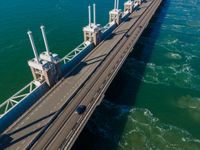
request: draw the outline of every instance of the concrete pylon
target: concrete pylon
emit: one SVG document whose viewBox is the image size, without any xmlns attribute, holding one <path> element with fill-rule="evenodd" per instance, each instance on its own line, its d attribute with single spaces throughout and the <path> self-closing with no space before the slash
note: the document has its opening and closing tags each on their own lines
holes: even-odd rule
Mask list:
<svg viewBox="0 0 200 150">
<path fill-rule="evenodd" d="M 125 14 L 126 12 L 131 13 L 133 12 L 134 6 L 134 2 L 131 0 L 129 0 L 125 2 L 124 5 L 124 10 Z"/>
<path fill-rule="evenodd" d="M 98 24 L 96 24 L 96 4 L 93 4 L 93 23 L 91 23 L 91 6 L 88 6 L 88 19 L 89 21 L 88 26 L 87 26 L 83 28 L 84 36 L 84 42 L 86 43 L 91 42 L 89 43 L 94 43 L 95 46 L 99 44 L 101 41 L 101 32 L 100 25 Z"/>
<path fill-rule="evenodd" d="M 35 58 L 32 59 L 28 61 L 28 64 L 31 70 L 34 80 L 35 84 L 39 86 L 40 85 L 44 82 L 46 82 L 50 87 L 54 85 L 58 80 L 58 73 L 60 78 L 61 72 L 57 71 L 60 70 L 60 66 L 58 64 L 60 63 L 52 63 L 51 58 L 49 57 L 53 57 L 49 50 L 47 41 L 46 36 L 44 31 L 44 27 L 41 27 L 44 40 L 45 44 L 46 50 L 44 53 L 40 54 L 40 57 L 38 55 L 36 47 L 33 39 L 32 32 L 30 31 L 27 32 L 32 46 L 35 57 Z M 41 56 L 41 55 L 45 58 L 44 60 Z M 51 61 L 48 61 L 49 60 Z"/>
<path fill-rule="evenodd" d="M 120 9 L 119 8 L 119 0 L 115 0 L 114 3 L 114 9 L 109 12 L 109 23 L 114 22 L 118 25 L 121 23 L 122 15 L 122 13 Z"/>
<path fill-rule="evenodd" d="M 43 38 L 46 51 L 45 51 L 40 54 L 40 58 L 45 61 L 47 61 L 50 65 L 51 77 L 48 78 L 51 78 L 53 84 L 55 84 L 60 79 L 62 75 L 60 62 L 60 58 L 59 58 L 58 54 L 50 52 L 47 39 L 45 31 L 45 26 L 42 25 L 40 28 L 42 33 Z"/>
</svg>

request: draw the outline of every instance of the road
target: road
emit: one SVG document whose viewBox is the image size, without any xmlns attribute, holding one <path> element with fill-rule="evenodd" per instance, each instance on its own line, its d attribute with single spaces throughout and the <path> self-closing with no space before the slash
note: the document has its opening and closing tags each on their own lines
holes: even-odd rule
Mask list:
<svg viewBox="0 0 200 150">
<path fill-rule="evenodd" d="M 152 2 L 160 0 L 149 0 L 141 6 L 141 9 L 130 15 L 129 19 L 121 24 L 118 28 L 114 30 L 112 34 L 99 45 L 90 53 L 64 78 L 50 91 L 46 94 L 25 114 L 21 117 L 7 130 L 3 133 L 4 135 L 1 146 L 2 149 L 14 149 L 19 150 L 24 149 L 34 141 L 32 140 L 39 138 L 38 142 L 34 143 L 33 149 L 57 149 L 60 147 L 69 147 L 73 146 L 69 142 L 73 143 L 95 108 L 100 102 L 104 93 L 115 75 L 128 54 L 133 44 L 132 44 L 127 51 L 127 45 L 131 44 L 129 43 L 137 41 L 135 34 L 138 38 L 141 31 L 138 20 Z M 75 113 L 75 110 L 79 104 L 83 104 L 87 106 L 87 109 L 84 115 L 79 115 Z M 53 118 L 53 123 L 49 123 Z M 132 40 L 129 36 L 133 36 Z M 41 132 L 43 134 L 40 138 Z M 50 126 L 47 126 L 48 122 Z"/>
</svg>

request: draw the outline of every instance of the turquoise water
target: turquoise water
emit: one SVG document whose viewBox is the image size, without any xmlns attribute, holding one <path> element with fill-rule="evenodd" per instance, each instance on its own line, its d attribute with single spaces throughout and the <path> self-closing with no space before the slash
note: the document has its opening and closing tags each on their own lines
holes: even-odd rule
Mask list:
<svg viewBox="0 0 200 150">
<path fill-rule="evenodd" d="M 135 150 L 164 149 L 175 150 L 179 149 L 192 150 L 200 149 L 200 66 L 200 0 L 165 0 L 161 8 L 156 14 L 135 47 L 133 52 L 129 57 L 110 87 L 106 94 L 105 99 L 95 112 L 76 143 L 73 149 L 101 150 L 104 149 Z M 44 48 L 39 27 L 42 24 L 46 25 L 47 35 L 49 42 L 50 48 L 62 56 L 71 50 L 83 40 L 82 28 L 87 22 L 87 5 L 93 3 L 93 1 L 87 0 L 68 1 L 70 0 L 41 1 L 37 0 L 33 1 L 24 1 L 9 0 L 4 2 L 0 5 L 0 19 L 1 17 L 0 40 L 0 88 L 1 102 L 7 98 L 21 87 L 30 81 L 32 77 L 27 64 L 27 60 L 33 57 L 32 51 L 26 33 L 28 29 L 32 29 L 38 51 L 42 51 Z M 96 0 L 97 6 L 97 22 L 105 25 L 108 20 L 108 10 L 112 8 L 113 0 Z"/>
</svg>

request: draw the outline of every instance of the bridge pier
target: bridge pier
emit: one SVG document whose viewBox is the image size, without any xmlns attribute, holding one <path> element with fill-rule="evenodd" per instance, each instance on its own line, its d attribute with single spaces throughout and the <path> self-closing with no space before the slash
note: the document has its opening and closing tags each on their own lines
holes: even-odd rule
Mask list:
<svg viewBox="0 0 200 150">
<path fill-rule="evenodd" d="M 52 68 L 55 68 L 53 77 L 54 83 L 58 82 L 59 80 L 62 76 L 61 70 L 60 59 L 58 55 L 59 54 L 53 53 L 50 52 L 46 36 L 45 31 L 45 27 L 43 26 L 40 27 L 42 34 L 43 38 L 46 50 L 46 51 L 40 54 L 40 58 L 43 60 L 47 61 L 48 62 L 52 65 Z"/>
<path fill-rule="evenodd" d="M 91 6 L 88 6 L 88 10 L 89 22 L 88 26 L 87 26 L 83 28 L 84 36 L 84 41 L 85 43 L 89 42 L 94 43 L 95 46 L 99 44 L 101 41 L 101 32 L 100 25 L 98 24 L 96 24 L 96 6 L 97 5 L 93 4 L 93 23 L 91 23 Z"/>
<path fill-rule="evenodd" d="M 134 8 L 134 2 L 132 0 L 128 0 L 128 1 L 124 3 L 124 12 L 125 12 L 129 11 L 127 12 L 132 13 Z"/>
<path fill-rule="evenodd" d="M 122 12 L 119 8 L 119 0 L 115 0 L 114 5 L 114 9 L 109 12 L 109 20 L 110 24 L 111 22 L 115 22 L 118 26 L 121 22 L 122 20 Z"/>
<path fill-rule="evenodd" d="M 44 30 L 44 26 L 41 27 L 46 49 L 46 52 L 43 52 L 39 58 L 38 54 L 33 38 L 32 33 L 33 32 L 29 31 L 27 33 L 29 37 L 34 54 L 35 58 L 32 58 L 34 59 L 28 61 L 28 65 L 30 66 L 34 81 L 37 86 L 40 86 L 43 82 L 47 81 L 46 82 L 50 87 L 56 84 L 58 80 L 61 76 L 61 71 L 59 63 L 59 59 L 57 54 L 52 54 L 49 50 L 46 37 Z"/>
<path fill-rule="evenodd" d="M 134 0 L 134 6 L 136 7 L 141 5 L 142 1 L 143 0 Z"/>
</svg>

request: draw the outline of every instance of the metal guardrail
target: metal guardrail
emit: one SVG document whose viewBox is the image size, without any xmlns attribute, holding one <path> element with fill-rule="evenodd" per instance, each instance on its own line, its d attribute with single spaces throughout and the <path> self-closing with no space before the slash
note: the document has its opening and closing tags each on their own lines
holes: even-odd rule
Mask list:
<svg viewBox="0 0 200 150">
<path fill-rule="evenodd" d="M 74 58 L 78 55 L 79 55 L 80 51 L 81 52 L 88 47 L 91 43 L 90 42 L 86 43 L 84 42 L 82 43 L 69 53 L 60 60 L 61 63 L 65 64 Z"/>
<path fill-rule="evenodd" d="M 35 81 L 32 81 L 24 87 L 19 91 L 12 96 L 0 105 L 0 119 L 12 109 L 19 103 L 25 99 L 27 97 L 35 90 L 40 86 L 38 86 L 33 82 Z"/>
<path fill-rule="evenodd" d="M 101 28 L 101 32 L 103 33 L 107 31 L 111 26 L 115 24 L 115 22 L 112 22 L 105 25 L 105 26 Z"/>
</svg>

